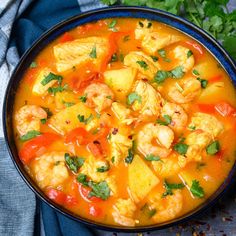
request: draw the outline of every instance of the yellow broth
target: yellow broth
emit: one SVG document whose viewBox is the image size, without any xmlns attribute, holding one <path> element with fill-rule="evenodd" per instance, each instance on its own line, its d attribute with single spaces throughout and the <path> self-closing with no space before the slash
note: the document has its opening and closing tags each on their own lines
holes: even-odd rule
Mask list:
<svg viewBox="0 0 236 236">
<path fill-rule="evenodd" d="M 235 90 L 229 77 L 213 56 L 201 45 L 188 36 L 166 25 L 156 22 L 151 22 L 141 19 L 124 19 L 108 19 L 75 28 L 56 39 L 39 53 L 23 77 L 16 94 L 13 113 L 15 140 L 20 156 L 27 170 L 34 180 L 51 199 L 78 215 L 95 221 L 113 225 L 135 226 L 146 225 L 163 222 L 177 218 L 191 211 L 204 202 L 213 194 L 226 178 L 235 161 L 235 153 L 236 141 L 234 137 L 236 129 L 235 111 L 236 101 Z M 71 68 L 59 72 L 53 48 L 58 45 L 69 44 L 75 40 L 94 36 L 107 39 L 108 49 L 100 67 L 94 62 L 99 50 L 95 43 L 86 62 L 74 63 L 75 58 L 71 57 Z M 54 94 L 47 91 L 40 95 L 32 92 L 41 71 L 48 67 L 50 72 L 63 77 L 61 86 L 68 85 L 65 89 Z M 134 86 L 139 81 L 152 86 L 156 93 L 160 93 L 162 101 L 159 110 L 150 115 L 147 110 L 141 111 L 142 103 L 139 98 L 143 96 L 134 91 Z M 120 69 L 135 67 L 135 75 L 130 86 L 126 92 L 114 91 L 114 84 L 103 78 L 106 72 Z M 89 85 L 97 83 L 107 84 L 114 96 L 103 97 L 110 105 L 98 111 L 96 106 L 91 107 L 85 100 L 92 99 L 84 92 Z M 160 137 L 166 127 L 170 133 L 174 133 L 174 138 L 169 147 L 155 136 L 150 140 L 137 142 L 137 136 L 147 124 L 152 124 L 155 129 L 160 130 Z M 201 86 L 198 93 L 188 102 L 180 103 L 169 96 L 170 89 L 177 85 L 177 94 L 186 93 L 191 97 L 191 88 L 185 92 L 181 81 L 192 80 L 199 80 Z M 191 120 L 199 112 L 215 118 L 222 125 L 223 129 L 213 135 L 207 128 L 190 127 Z M 54 126 L 53 122 L 55 115 L 64 110 L 66 114 L 70 114 L 67 109 L 81 103 L 83 110 L 89 109 L 93 115 L 87 120 L 88 116 L 77 118 L 82 111 L 78 109 L 75 117 L 67 120 L 63 132 L 54 127 L 60 127 L 60 122 Z M 183 112 L 187 114 L 187 120 L 181 129 L 174 128 L 177 123 L 172 121 L 170 116 L 163 117 L 162 110 L 164 105 L 169 102 L 183 108 Z M 124 65 L 124 59 L 132 51 L 142 52 L 158 64 L 153 78 L 143 75 L 150 69 L 150 65 L 142 60 L 137 61 L 128 65 Z M 143 43 L 144 37 L 154 32 L 161 35 L 159 40 L 169 36 L 179 39 L 173 43 L 171 39 L 151 55 Z M 185 138 L 195 132 L 197 140 L 203 132 L 211 139 L 197 147 L 192 144 L 187 144 L 187 149 L 196 148 L 196 153 L 181 153 L 173 147 L 178 143 L 185 145 Z M 89 163 L 91 169 L 85 169 L 84 164 L 73 172 L 65 159 L 57 161 L 55 156 L 54 164 L 48 164 L 50 158 L 58 153 L 68 153 L 72 159 L 78 156 L 84 158 L 84 163 Z M 91 197 L 91 182 L 95 185 L 104 181 L 108 181 L 109 194 L 104 201 L 99 197 Z M 51 110 L 52 117 L 38 118 L 30 108 L 19 115 L 20 109 L 24 106 L 33 105 Z M 130 123 L 125 123 L 114 111 L 108 99 L 123 105 L 129 112 Z M 182 74 L 181 78 L 174 78 L 170 71 L 178 67 L 180 75 L 188 58 L 194 58 L 194 64 Z M 129 147 L 123 147 L 128 143 L 122 143 L 120 148 L 112 142 L 111 136 L 115 137 L 119 133 L 129 141 Z M 147 149 L 146 144 L 150 141 L 150 147 L 158 146 L 161 151 L 170 152 L 163 157 Z M 86 132 L 70 141 L 66 141 L 73 130 L 80 128 Z M 205 150 L 215 141 L 219 142 L 220 147 L 211 155 Z M 40 132 L 38 136 L 22 141 L 22 136 L 33 130 Z M 187 57 L 183 54 L 175 56 L 175 48 L 179 46 L 187 48 Z M 76 179 L 81 172 L 86 174 L 86 185 L 90 181 L 89 187 L 85 186 Z M 107 164 L 108 169 L 98 173 L 95 167 L 99 162 Z M 153 79 L 158 72 L 161 79 L 160 70 L 168 75 L 159 83 Z M 24 132 L 32 121 L 40 122 L 40 126 Z M 37 140 L 46 133 L 55 134 L 55 140 L 49 138 Z M 178 158 L 181 154 L 186 163 L 181 166 Z M 154 168 L 153 162 L 160 164 L 163 171 Z M 112 155 L 120 153 L 118 164 L 114 159 Z M 144 32 L 143 36 L 137 37 L 137 29 Z M 167 159 L 173 159 L 173 164 L 165 165 Z M 55 88 L 60 86 L 57 80 L 51 87 Z M 132 101 L 128 100 L 131 93 L 135 94 Z M 110 181 L 114 182 L 115 190 L 109 185 Z M 147 104 L 153 105 L 153 101 L 147 99 Z M 184 58 L 185 62 L 180 62 L 180 57 Z M 98 87 L 95 97 L 100 92 Z M 69 55 L 75 53 L 68 50 Z M 114 78 L 125 82 L 122 78 Z M 61 177 L 65 180 L 57 182 Z M 92 137 L 97 137 L 96 143 Z M 141 142 L 145 148 L 140 148 Z M 58 170 L 52 169 L 58 165 Z M 121 198 L 120 205 L 116 204 Z M 132 182 L 135 181 L 136 188 Z M 147 191 L 142 190 L 143 186 Z M 18 126 L 22 128 L 20 132 Z"/>
</svg>

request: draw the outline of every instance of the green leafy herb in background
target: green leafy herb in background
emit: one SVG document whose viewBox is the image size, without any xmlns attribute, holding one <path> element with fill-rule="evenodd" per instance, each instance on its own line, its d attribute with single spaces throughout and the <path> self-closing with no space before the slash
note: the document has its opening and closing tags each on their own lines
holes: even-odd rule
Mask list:
<svg viewBox="0 0 236 236">
<path fill-rule="evenodd" d="M 101 2 L 108 5 L 121 4 L 126 5 L 130 5 L 145 6 L 159 9 L 164 10 L 169 12 L 183 17 L 187 19 L 205 30 L 222 43 L 225 48 L 236 61 L 236 10 L 229 12 L 227 6 L 228 0 L 169 0 L 101 0 Z"/>
</svg>

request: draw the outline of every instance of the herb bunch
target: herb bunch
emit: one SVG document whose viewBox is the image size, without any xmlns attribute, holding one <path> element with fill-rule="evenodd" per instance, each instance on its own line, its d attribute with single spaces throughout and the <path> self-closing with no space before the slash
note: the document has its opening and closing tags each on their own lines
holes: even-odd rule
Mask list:
<svg viewBox="0 0 236 236">
<path fill-rule="evenodd" d="M 170 0 L 101 0 L 102 3 L 109 5 L 121 5 L 119 4 L 128 5 L 146 6 L 148 7 L 155 8 L 167 11 L 174 14 L 181 16 L 187 19 L 201 28 L 205 30 L 218 40 L 224 47 L 232 57 L 236 60 L 236 10 L 229 12 L 227 5 L 229 0 Z"/>
</svg>

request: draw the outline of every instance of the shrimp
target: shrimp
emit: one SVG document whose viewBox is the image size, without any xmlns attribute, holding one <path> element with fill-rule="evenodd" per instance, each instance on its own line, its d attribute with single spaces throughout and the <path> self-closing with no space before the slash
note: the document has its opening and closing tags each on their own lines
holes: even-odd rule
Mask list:
<svg viewBox="0 0 236 236">
<path fill-rule="evenodd" d="M 196 130 L 188 135 L 186 138 L 185 143 L 189 146 L 187 152 L 185 156 L 179 156 L 178 161 L 178 162 L 181 167 L 185 167 L 187 163 L 191 162 L 192 161 L 202 161 L 202 152 L 205 147 L 212 141 L 212 136 L 208 133 L 202 130 Z"/>
<path fill-rule="evenodd" d="M 182 66 L 184 72 L 191 70 L 194 65 L 195 61 L 194 57 L 190 50 L 190 49 L 187 48 L 182 46 L 176 46 L 173 51 L 175 59 L 179 61 L 180 66 Z M 190 55 L 189 53 L 190 51 Z"/>
<path fill-rule="evenodd" d="M 51 152 L 44 154 L 36 159 L 35 160 L 33 167 L 33 172 L 35 176 L 36 180 L 36 181 L 40 187 L 40 188 L 51 187 L 57 187 L 65 181 L 69 176 L 68 170 L 66 166 L 64 157 L 65 153 L 63 152 Z"/>
<path fill-rule="evenodd" d="M 135 221 L 133 218 L 134 213 L 136 210 L 137 209 L 135 204 L 134 203 L 131 199 L 121 199 L 121 198 L 117 200 L 113 207 L 114 211 L 112 213 L 114 219 L 116 223 L 127 226 L 133 226 L 135 225 Z"/>
<path fill-rule="evenodd" d="M 160 161 L 152 161 L 152 164 L 155 171 L 158 175 L 164 178 L 167 178 L 178 173 L 181 169 L 181 167 L 178 162 L 179 156 L 178 154 L 174 153 L 172 153 L 168 158 L 164 158 Z"/>
<path fill-rule="evenodd" d="M 215 117 L 211 115 L 199 112 L 198 112 L 194 114 L 189 125 L 189 126 L 194 127 L 196 128 L 194 129 L 200 129 L 207 132 L 212 135 L 213 139 L 214 138 L 220 134 L 223 130 L 224 128 L 221 122 Z"/>
<path fill-rule="evenodd" d="M 150 203 L 151 208 L 156 209 L 156 213 L 152 216 L 152 219 L 157 223 L 161 223 L 175 218 L 181 211 L 183 207 L 183 197 L 181 191 L 182 190 L 175 190 L 173 194 L 174 195 L 169 195 L 164 198 L 163 198 L 161 194 L 156 194 L 152 196 L 149 200 L 151 204 Z"/>
<path fill-rule="evenodd" d="M 87 99 L 85 104 L 89 107 L 92 108 L 97 108 L 97 109 L 99 112 L 111 106 L 112 102 L 114 98 L 114 94 L 110 88 L 105 84 L 99 83 L 94 83 L 92 84 L 91 84 L 85 89 L 84 94 L 87 94 Z"/>
<path fill-rule="evenodd" d="M 187 113 L 185 111 L 180 105 L 173 103 L 167 102 L 163 107 L 161 113 L 162 116 L 167 115 L 171 117 L 171 123 L 170 125 L 174 130 L 179 131 L 183 130 L 185 127 L 187 123 L 188 119 Z"/>
<path fill-rule="evenodd" d="M 176 82 L 175 85 L 170 87 L 168 91 L 168 95 L 169 97 L 172 101 L 177 103 L 180 104 L 188 103 L 195 99 L 200 93 L 201 89 L 201 84 L 197 79 L 193 78 L 188 78 L 186 79 L 185 79 L 180 82 Z"/>
<path fill-rule="evenodd" d="M 40 131 L 40 121 L 41 119 L 45 119 L 47 118 L 47 114 L 45 110 L 42 108 L 38 106 L 34 105 L 25 105 L 18 110 L 15 115 L 16 127 L 21 136 L 25 134 L 29 131 L 33 130 Z"/>
<path fill-rule="evenodd" d="M 157 155 L 163 158 L 163 157 L 167 157 L 170 153 L 171 151 L 170 147 L 174 139 L 174 133 L 169 127 L 151 123 L 144 125 L 140 131 L 138 132 L 137 139 L 137 146 L 139 151 L 145 156 L 150 154 Z M 153 141 L 155 141 L 158 143 L 155 145 L 153 145 Z"/>
</svg>

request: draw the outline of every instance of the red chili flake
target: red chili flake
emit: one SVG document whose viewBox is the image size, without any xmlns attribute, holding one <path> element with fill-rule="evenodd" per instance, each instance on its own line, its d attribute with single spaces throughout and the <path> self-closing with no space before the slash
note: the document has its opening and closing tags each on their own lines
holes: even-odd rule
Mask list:
<svg viewBox="0 0 236 236">
<path fill-rule="evenodd" d="M 116 135 L 118 132 L 118 128 L 114 128 L 112 132 L 113 135 Z"/>
<path fill-rule="evenodd" d="M 132 140 L 133 136 L 132 138 L 132 135 L 129 135 L 128 138 Z"/>
</svg>

